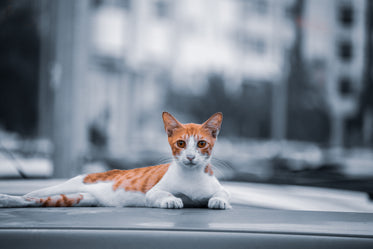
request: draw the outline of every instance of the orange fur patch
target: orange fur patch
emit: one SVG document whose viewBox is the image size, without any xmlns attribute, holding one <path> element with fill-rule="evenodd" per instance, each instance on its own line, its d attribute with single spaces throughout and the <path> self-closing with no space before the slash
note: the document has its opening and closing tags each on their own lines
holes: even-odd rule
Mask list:
<svg viewBox="0 0 373 249">
<path fill-rule="evenodd" d="M 212 166 L 213 165 L 209 164 L 205 167 L 204 172 L 210 175 L 211 177 L 213 174 Z"/>
<path fill-rule="evenodd" d="M 160 165 L 128 170 L 113 170 L 101 173 L 96 173 L 90 174 L 85 177 L 83 181 L 84 183 L 89 184 L 100 182 L 113 181 L 113 189 L 114 191 L 121 188 L 127 191 L 136 191 L 144 193 L 148 192 L 151 188 L 159 182 L 163 176 L 167 171 L 170 164 L 164 164 Z"/>
<path fill-rule="evenodd" d="M 63 194 L 60 195 L 55 197 L 40 198 L 28 198 L 28 200 L 32 200 L 42 205 L 42 207 L 70 207 L 74 205 L 79 204 L 82 199 L 83 199 L 83 195 L 79 195 L 79 197 L 70 198 Z"/>
</svg>

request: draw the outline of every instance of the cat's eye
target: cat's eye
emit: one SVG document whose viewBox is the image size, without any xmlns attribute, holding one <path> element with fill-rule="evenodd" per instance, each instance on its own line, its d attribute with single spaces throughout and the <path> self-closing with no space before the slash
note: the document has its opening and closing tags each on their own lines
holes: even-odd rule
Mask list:
<svg viewBox="0 0 373 249">
<path fill-rule="evenodd" d="M 198 142 L 197 145 L 199 148 L 202 148 L 206 146 L 206 141 L 202 140 Z"/>
<path fill-rule="evenodd" d="M 181 140 L 179 140 L 176 142 L 178 147 L 183 148 L 185 147 L 185 141 Z"/>
</svg>

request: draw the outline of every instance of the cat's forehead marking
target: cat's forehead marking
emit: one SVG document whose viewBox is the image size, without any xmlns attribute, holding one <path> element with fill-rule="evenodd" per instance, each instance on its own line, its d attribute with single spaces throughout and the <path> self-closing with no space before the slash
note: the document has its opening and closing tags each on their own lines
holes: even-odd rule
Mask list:
<svg viewBox="0 0 373 249">
<path fill-rule="evenodd" d="M 186 141 L 191 139 L 196 140 L 200 140 L 204 137 L 199 134 L 184 134 L 181 136 L 181 140 L 182 139 Z"/>
<path fill-rule="evenodd" d="M 185 124 L 183 133 L 184 132 L 183 136 L 185 136 L 185 140 L 186 139 L 192 136 L 197 140 L 199 140 L 205 137 L 210 135 L 203 129 L 201 129 L 203 125 L 191 123 L 189 124 Z"/>
</svg>

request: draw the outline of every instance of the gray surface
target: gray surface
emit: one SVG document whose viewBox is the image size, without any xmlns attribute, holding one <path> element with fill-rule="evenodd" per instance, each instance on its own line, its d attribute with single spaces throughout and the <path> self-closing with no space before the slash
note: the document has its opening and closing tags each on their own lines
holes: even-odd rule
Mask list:
<svg viewBox="0 0 373 249">
<path fill-rule="evenodd" d="M 119 248 L 156 248 L 165 249 L 169 248 L 188 249 L 206 249 L 210 248 L 217 249 L 223 248 L 232 249 L 248 248 L 263 249 L 275 248 L 298 249 L 311 249 L 354 248 L 365 248 L 369 249 L 373 248 L 373 239 L 318 236 L 247 233 L 209 232 L 169 231 L 150 231 L 106 230 L 15 230 L 0 231 L 1 248 L 35 248 L 39 249 L 46 248 L 60 249 L 58 248 L 78 249 L 87 248 L 91 249 L 100 248 L 108 248 L 112 249 Z"/>
<path fill-rule="evenodd" d="M 189 209 L 173 210 L 142 208 L 46 208 L 0 209 L 0 234 L 1 248 L 91 248 L 230 248 L 373 248 L 373 215 L 361 213 L 344 213 L 289 211 L 251 209 L 246 207 L 234 206 L 232 210 L 222 211 L 203 209 Z"/>
<path fill-rule="evenodd" d="M 265 199 L 269 207 L 278 205 L 279 200 L 283 202 L 292 201 L 305 206 L 312 204 L 312 196 L 320 202 L 326 201 L 319 196 L 334 195 L 333 203 L 346 204 L 350 200 L 359 200 L 363 198 L 346 192 L 330 193 L 324 190 L 307 189 L 294 187 L 278 188 L 277 186 L 224 183 L 234 191 L 235 198 L 240 199 L 247 191 L 258 195 L 249 195 L 251 201 L 239 201 L 243 205 L 233 204 L 233 210 L 187 209 L 173 210 L 146 208 L 9 208 L 0 208 L 0 248 L 91 248 L 249 248 L 373 248 L 373 213 L 302 211 L 255 208 L 244 203 L 255 204 L 254 199 L 262 197 L 261 204 Z M 60 179 L 34 181 L 0 181 L 0 193 L 24 194 L 29 191 L 59 183 Z M 346 197 L 346 201 L 342 201 L 339 195 Z"/>
<path fill-rule="evenodd" d="M 146 208 L 20 208 L 0 209 L 0 229 L 33 229 L 37 228 L 60 229 L 108 229 L 131 230 L 196 231 L 210 231 L 268 233 L 343 236 L 373 237 L 373 214 L 363 213 L 312 212 L 296 211 L 262 210 L 237 206 L 230 210 L 189 209 L 173 210 Z"/>
</svg>

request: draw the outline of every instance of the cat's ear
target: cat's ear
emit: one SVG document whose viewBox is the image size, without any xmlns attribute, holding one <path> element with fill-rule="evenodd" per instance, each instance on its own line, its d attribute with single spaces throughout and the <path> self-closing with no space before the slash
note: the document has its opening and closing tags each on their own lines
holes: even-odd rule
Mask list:
<svg viewBox="0 0 373 249">
<path fill-rule="evenodd" d="M 220 112 L 218 112 L 211 116 L 207 121 L 202 124 L 202 127 L 208 129 L 211 133 L 211 134 L 215 139 L 219 133 L 221 126 L 221 125 L 223 118 L 223 114 Z"/>
<path fill-rule="evenodd" d="M 182 124 L 177 120 L 171 114 L 167 112 L 163 112 L 162 116 L 165 128 L 166 134 L 167 132 L 168 137 L 172 136 L 174 130 L 178 128 L 182 127 Z"/>
</svg>

